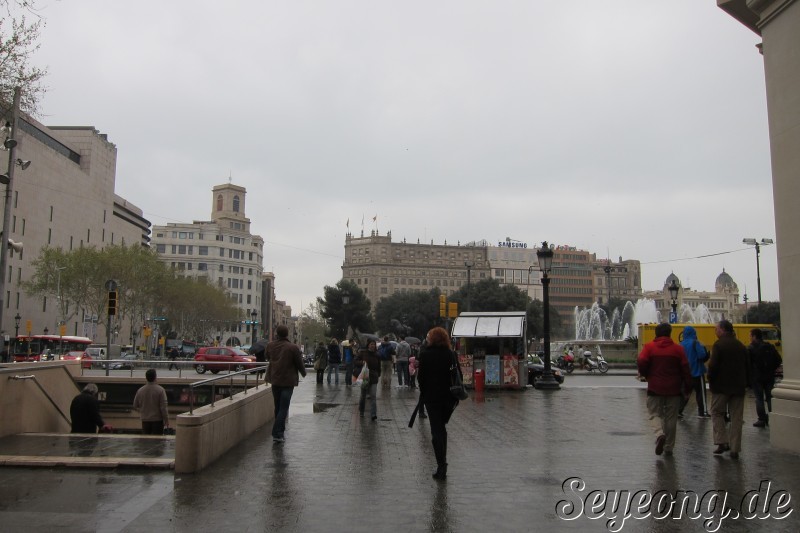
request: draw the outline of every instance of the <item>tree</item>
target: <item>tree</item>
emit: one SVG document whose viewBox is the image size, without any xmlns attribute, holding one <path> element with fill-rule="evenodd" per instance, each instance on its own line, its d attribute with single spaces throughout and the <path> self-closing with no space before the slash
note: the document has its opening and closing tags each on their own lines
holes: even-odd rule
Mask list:
<svg viewBox="0 0 800 533">
<path fill-rule="evenodd" d="M 375 308 L 375 320 L 378 330 L 384 333 L 390 333 L 410 335 L 421 339 L 425 337 L 430 329 L 437 324 L 437 320 L 439 316 L 439 301 L 440 290 L 436 288 L 426 292 L 402 292 L 396 293 L 379 301 Z"/>
<path fill-rule="evenodd" d="M 544 337 L 543 318 L 543 302 L 540 300 L 532 300 L 527 308 L 528 334 L 528 339 L 540 339 Z M 564 336 L 564 327 L 562 318 L 554 307 L 550 305 L 550 338 L 552 339 Z"/>
<path fill-rule="evenodd" d="M 476 312 L 522 311 L 527 309 L 529 298 L 526 293 L 514 285 L 508 284 L 501 286 L 498 280 L 494 278 L 480 280 L 476 283 L 472 283 L 469 289 L 470 301 L 470 310 Z M 467 297 L 467 286 L 465 285 L 449 297 L 449 301 L 454 301 L 458 303 L 459 312 L 466 311 L 465 304 Z"/>
<path fill-rule="evenodd" d="M 329 336 L 341 339 L 345 338 L 349 326 L 362 332 L 372 332 L 374 328 L 374 323 L 370 314 L 371 303 L 364 293 L 354 282 L 342 279 L 334 287 L 324 286 L 324 298 L 317 297 L 321 317 L 327 322 Z M 349 303 L 344 305 L 342 297 L 345 292 L 349 297 Z"/>
<path fill-rule="evenodd" d="M 326 338 L 326 325 L 320 313 L 320 307 L 318 303 L 311 303 L 301 315 L 298 321 L 300 336 L 307 351 L 312 351 L 317 342 Z"/>
<path fill-rule="evenodd" d="M 758 324 L 772 324 L 780 326 L 780 306 L 779 302 L 761 302 L 763 303 L 749 307 L 745 319 L 745 323 Z"/>
<path fill-rule="evenodd" d="M 28 23 L 24 15 L 18 18 L 12 15 L 12 11 L 16 9 L 32 12 L 35 7 L 35 2 L 30 0 L 1 0 L 0 5 L 0 12 L 5 11 L 5 15 L 0 20 L 0 104 L 5 108 L 4 113 L 12 105 L 14 88 L 21 87 L 20 108 L 32 114 L 36 114 L 39 102 L 45 91 L 42 81 L 46 74 L 46 69 L 41 69 L 30 64 L 33 55 L 39 47 L 37 43 L 43 23 L 41 17 L 32 23 Z"/>
</svg>

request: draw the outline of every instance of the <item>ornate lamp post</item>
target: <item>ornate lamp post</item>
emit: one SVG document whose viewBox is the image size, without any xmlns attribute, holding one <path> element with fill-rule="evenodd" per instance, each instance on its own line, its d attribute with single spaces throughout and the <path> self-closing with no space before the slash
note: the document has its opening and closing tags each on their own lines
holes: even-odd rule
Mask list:
<svg viewBox="0 0 800 533">
<path fill-rule="evenodd" d="M 465 260 L 464 264 L 467 270 L 467 292 L 466 307 L 466 311 L 468 312 L 470 311 L 471 295 L 471 270 L 474 265 L 474 262 L 470 260 Z"/>
<path fill-rule="evenodd" d="M 540 270 L 542 274 L 543 298 L 543 326 L 544 358 L 544 366 L 543 373 L 540 379 L 536 381 L 534 386 L 538 389 L 559 390 L 560 386 L 553 376 L 551 365 L 550 340 L 549 294 L 549 287 L 550 279 L 548 275 L 552 268 L 552 263 L 554 254 L 553 250 L 553 246 L 544 241 L 541 248 L 537 248 L 536 252 Z"/>
<path fill-rule="evenodd" d="M 678 293 L 680 288 L 677 284 L 675 278 L 673 278 L 669 287 L 668 286 L 668 291 L 670 295 L 671 301 L 671 307 L 672 311 L 671 313 L 669 323 L 677 323 L 678 320 L 677 315 L 677 301 Z"/>
</svg>

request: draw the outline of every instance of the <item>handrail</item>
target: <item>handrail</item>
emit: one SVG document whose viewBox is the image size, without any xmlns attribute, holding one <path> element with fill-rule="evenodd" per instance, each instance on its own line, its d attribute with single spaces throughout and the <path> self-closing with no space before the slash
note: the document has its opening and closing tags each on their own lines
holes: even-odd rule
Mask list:
<svg viewBox="0 0 800 533">
<path fill-rule="evenodd" d="M 45 396 L 50 402 L 57 410 L 62 417 L 70 426 L 72 425 L 71 421 L 61 409 L 55 401 L 51 398 L 49 394 L 46 390 L 39 382 L 35 375 L 22 376 L 16 375 L 14 376 L 8 376 L 8 380 L 33 380 Z"/>
<path fill-rule="evenodd" d="M 214 407 L 216 394 L 216 382 L 225 378 L 229 378 L 229 400 L 233 400 L 233 376 L 240 375 L 244 375 L 245 379 L 244 388 L 244 393 L 247 394 L 248 385 L 247 383 L 248 375 L 255 373 L 259 375 L 263 369 L 265 372 L 269 364 L 263 364 L 265 365 L 253 367 L 237 372 L 230 372 L 229 374 L 205 379 L 190 384 L 189 404 L 190 408 L 189 415 L 193 414 L 194 394 L 195 388 L 206 385 L 211 384 L 211 406 Z M 257 376 L 255 388 L 260 387 L 260 378 Z"/>
</svg>

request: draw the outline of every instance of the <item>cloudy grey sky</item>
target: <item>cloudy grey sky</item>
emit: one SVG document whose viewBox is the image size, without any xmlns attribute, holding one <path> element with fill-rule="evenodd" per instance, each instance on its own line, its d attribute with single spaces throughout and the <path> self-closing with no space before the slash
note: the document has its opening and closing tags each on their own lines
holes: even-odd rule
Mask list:
<svg viewBox="0 0 800 533">
<path fill-rule="evenodd" d="M 298 312 L 340 278 L 347 219 L 354 234 L 376 228 L 400 240 L 447 243 L 511 238 L 533 244 L 543 240 L 642 262 L 644 290 L 659 289 L 671 271 L 691 288 L 710 291 L 724 267 L 753 301 L 757 299 L 755 251 L 742 244 L 742 237 L 775 237 L 762 58 L 755 47 L 761 39 L 717 8 L 715 0 L 530 2 L 526 1 L 266 1 L 262 2 L 39 0 L 46 23 L 36 61 L 50 70 L 40 119 L 47 125 L 93 125 L 118 146 L 117 193 L 141 207 L 153 225 L 209 218 L 212 187 L 229 179 L 247 188 L 247 214 L 265 241 L 265 269 L 275 271 L 277 294 Z M 762 249 L 761 270 L 763 299 L 778 299 L 775 246 Z"/>
</svg>

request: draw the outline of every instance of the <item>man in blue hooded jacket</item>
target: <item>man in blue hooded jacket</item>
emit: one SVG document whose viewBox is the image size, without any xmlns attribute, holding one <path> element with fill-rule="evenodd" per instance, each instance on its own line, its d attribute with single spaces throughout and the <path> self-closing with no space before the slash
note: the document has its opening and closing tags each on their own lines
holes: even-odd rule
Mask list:
<svg viewBox="0 0 800 533">
<path fill-rule="evenodd" d="M 691 326 L 686 326 L 682 332 L 683 339 L 681 344 L 686 354 L 689 363 L 698 410 L 698 417 L 703 418 L 709 418 L 706 397 L 706 385 L 705 378 L 706 370 L 705 363 L 708 358 L 708 353 L 705 347 L 698 341 L 696 330 Z M 689 400 L 688 395 L 684 400 L 680 412 L 681 416 Z"/>
</svg>

